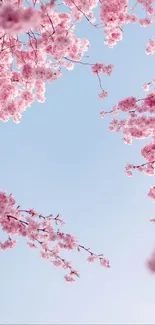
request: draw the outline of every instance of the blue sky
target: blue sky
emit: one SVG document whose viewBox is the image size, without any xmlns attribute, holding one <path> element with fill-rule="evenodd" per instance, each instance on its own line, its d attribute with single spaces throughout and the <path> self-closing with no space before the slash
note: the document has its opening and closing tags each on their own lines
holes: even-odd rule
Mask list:
<svg viewBox="0 0 155 325">
<path fill-rule="evenodd" d="M 144 143 L 135 141 L 132 146 L 128 146 L 123 143 L 121 134 L 112 133 L 108 131 L 109 117 L 104 120 L 100 119 L 100 112 L 102 108 L 109 109 L 121 99 L 127 96 L 134 95 L 139 97 L 143 95 L 141 88 L 143 83 L 149 81 L 153 78 L 154 56 L 146 56 L 145 49 L 148 39 L 154 37 L 154 26 L 145 30 L 135 25 L 126 27 L 123 40 L 113 49 L 108 49 L 104 44 L 103 30 L 97 30 L 85 22 L 78 30 L 79 36 L 88 37 L 91 43 L 91 47 L 89 53 L 91 62 L 113 63 L 115 67 L 113 76 L 103 78 L 103 84 L 109 93 L 109 98 L 103 102 L 96 98 L 99 90 L 97 80 L 90 72 L 88 67 L 77 65 L 73 71 L 65 72 L 61 79 L 48 85 L 46 94 L 47 100 L 43 105 L 36 103 L 24 113 L 20 124 L 16 125 L 11 122 L 0 124 L 0 143 L 1 147 L 0 168 L 0 177 L 1 189 L 6 189 L 8 193 L 13 193 L 21 206 L 26 208 L 33 207 L 40 212 L 49 213 L 60 213 L 66 223 L 65 229 L 78 237 L 81 243 L 92 248 L 96 253 L 104 253 L 110 260 L 112 266 L 110 270 L 103 269 L 97 264 L 90 265 L 85 261 L 87 256 L 83 253 L 72 255 L 75 267 L 79 269 L 82 277 L 74 284 L 67 284 L 63 279 L 63 272 L 39 257 L 39 252 L 30 250 L 22 239 L 14 250 L 6 252 L 1 252 L 1 260 L 0 274 L 1 281 L 0 310 L 0 324 L 94 324 L 147 323 L 154 324 L 155 320 L 154 308 L 155 298 L 155 277 L 149 274 L 145 267 L 145 262 L 155 244 L 155 227 L 149 223 L 149 219 L 154 217 L 154 203 L 146 196 L 150 186 L 154 185 L 154 178 L 136 173 L 133 178 L 129 178 L 124 174 L 125 163 L 130 162 L 137 163 L 141 162 L 140 149 Z"/>
</svg>

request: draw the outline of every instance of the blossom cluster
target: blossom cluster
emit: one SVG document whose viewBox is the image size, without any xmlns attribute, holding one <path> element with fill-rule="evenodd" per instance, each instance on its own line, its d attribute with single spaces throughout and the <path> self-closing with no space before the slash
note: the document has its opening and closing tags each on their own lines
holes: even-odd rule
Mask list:
<svg viewBox="0 0 155 325">
<path fill-rule="evenodd" d="M 134 139 L 144 140 L 150 138 L 151 138 L 151 142 L 148 142 L 141 150 L 141 154 L 145 161 L 144 163 L 136 165 L 129 163 L 126 166 L 126 173 L 128 176 L 132 176 L 134 170 L 144 173 L 149 176 L 155 176 L 155 112 L 155 87 L 153 90 L 152 88 L 155 82 L 155 78 L 151 82 L 143 83 L 142 89 L 147 92 L 150 91 L 144 98 L 128 97 L 122 100 L 116 105 L 113 106 L 113 109 L 107 112 L 101 111 L 101 117 L 103 117 L 107 114 L 112 114 L 116 115 L 124 114 L 124 118 L 113 118 L 110 124 L 109 129 L 111 131 L 117 132 L 121 132 L 123 136 L 123 139 L 126 144 L 131 144 Z M 155 249 L 151 257 L 147 262 L 147 266 L 151 272 L 155 273 Z M 148 196 L 155 201 L 155 186 L 153 186 L 149 189 Z M 155 222 L 155 218 L 150 221 Z"/>
<path fill-rule="evenodd" d="M 97 1 L 93 0 L 88 2 L 77 1 L 68 0 L 63 3 L 71 9 L 70 13 L 59 11 L 54 1 L 43 3 L 38 0 L 33 0 L 31 6 L 27 7 L 25 1 L 7 1 L 0 3 L 0 120 L 7 121 L 12 118 L 15 123 L 20 122 L 22 114 L 36 100 L 42 103 L 45 101 L 45 88 L 46 83 L 52 82 L 58 79 L 63 74 L 63 67 L 69 70 L 73 69 L 76 63 L 86 64 L 81 62 L 82 57 L 89 47 L 89 40 L 77 38 L 75 34 L 75 27 L 74 19 L 80 12 L 80 16 L 87 15 L 87 18 L 92 16 L 92 10 L 97 6 Z M 111 65 L 97 64 L 103 67 L 102 71 L 97 71 L 101 92 L 100 98 L 105 98 L 108 93 L 102 88 L 101 81 L 99 74 L 101 72 L 109 76 L 112 72 L 113 66 Z M 86 63 L 92 68 L 92 71 L 95 75 L 96 64 L 92 64 Z"/>
<path fill-rule="evenodd" d="M 20 206 L 16 207 L 16 200 L 12 195 L 8 195 L 4 192 L 0 192 L 0 225 L 3 231 L 9 235 L 8 239 L 4 242 L 0 242 L 0 249 L 3 250 L 14 248 L 17 242 L 16 240 L 11 237 L 18 235 L 26 239 L 29 247 L 34 249 L 40 246 L 40 254 L 42 258 L 49 260 L 52 265 L 65 269 L 68 273 L 64 275 L 66 281 L 71 282 L 75 281 L 75 279 L 79 274 L 72 266 L 71 262 L 66 260 L 63 256 L 63 251 L 65 250 L 72 251 L 77 250 L 75 251 L 85 250 L 89 255 L 88 262 L 93 262 L 97 260 L 99 261 L 101 266 L 108 268 L 110 267 L 109 261 L 104 258 L 102 254 L 97 255 L 90 251 L 90 249 L 86 248 L 82 245 L 80 245 L 75 237 L 62 231 L 60 231 L 60 227 L 64 225 L 63 221 L 58 214 L 55 218 L 53 215 L 46 216 L 46 217 L 41 214 L 38 214 L 34 209 L 22 210 L 18 207 Z"/>
<path fill-rule="evenodd" d="M 45 86 L 47 82 L 52 82 L 58 79 L 63 73 L 63 67 L 69 70 L 73 69 L 75 64 L 80 62 L 85 53 L 89 47 L 89 40 L 76 38 L 76 27 L 78 22 L 85 18 L 94 28 L 99 27 L 99 23 L 94 24 L 95 20 L 94 11 L 97 6 L 100 5 L 100 20 L 104 28 L 105 42 L 109 47 L 113 47 L 123 36 L 123 24 L 132 23 L 139 21 L 141 25 L 145 27 L 154 21 L 153 0 L 139 0 L 136 4 L 144 7 L 149 17 L 141 18 L 134 13 L 134 8 L 129 8 L 128 0 L 64 0 L 60 7 L 55 0 L 48 1 L 34 0 L 27 1 L 21 0 L 6 0 L 0 2 L 0 96 L 0 120 L 7 121 L 11 118 L 17 123 L 20 122 L 22 114 L 36 100 L 42 103 L 45 101 Z M 113 69 L 113 64 L 105 65 L 97 63 L 98 64 L 89 64 L 92 68 L 92 72 L 97 75 L 101 91 L 99 98 L 104 99 L 108 96 L 108 92 L 102 87 L 99 73 L 110 75 Z M 154 41 L 150 40 L 145 51 L 149 54 L 154 52 Z M 68 12 L 65 8 L 70 8 Z"/>
<path fill-rule="evenodd" d="M 10 34 L 14 34 L 26 31 L 30 29 L 30 28 L 34 28 L 38 25 L 39 25 L 41 21 L 41 17 L 40 12 L 33 7 L 25 8 L 20 6 L 20 7 L 15 6 L 15 4 L 8 3 L 8 5 L 5 1 L 5 3 L 1 3 L 0 8 L 0 28 L 1 30 Z"/>
</svg>

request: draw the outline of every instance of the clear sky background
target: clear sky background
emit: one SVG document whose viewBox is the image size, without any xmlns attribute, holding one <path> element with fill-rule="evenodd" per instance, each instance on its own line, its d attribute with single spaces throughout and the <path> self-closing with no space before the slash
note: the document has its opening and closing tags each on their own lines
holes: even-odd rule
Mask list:
<svg viewBox="0 0 155 325">
<path fill-rule="evenodd" d="M 150 254 L 155 244 L 155 227 L 148 220 L 154 217 L 155 206 L 151 199 L 146 197 L 150 186 L 154 185 L 154 178 L 136 172 L 133 178 L 129 178 L 124 174 L 125 164 L 129 162 L 138 164 L 143 161 L 140 155 L 140 149 L 145 143 L 136 141 L 130 147 L 123 143 L 121 134 L 116 134 L 108 131 L 109 118 L 102 120 L 99 113 L 102 108 L 109 109 L 122 98 L 132 95 L 143 96 L 141 88 L 144 82 L 148 82 L 155 76 L 154 69 L 155 57 L 145 55 L 145 48 L 149 38 L 154 38 L 154 24 L 151 28 L 143 29 L 136 25 L 126 26 L 123 40 L 113 49 L 108 49 L 104 44 L 103 30 L 97 30 L 85 22 L 78 30 L 79 36 L 88 37 L 92 43 L 89 53 L 91 62 L 113 63 L 115 67 L 113 76 L 103 78 L 103 84 L 109 93 L 109 98 L 103 102 L 96 98 L 99 90 L 97 79 L 90 72 L 89 67 L 77 65 L 73 71 L 66 71 L 61 79 L 48 85 L 46 94 L 47 100 L 43 105 L 36 103 L 24 113 L 20 124 L 16 125 L 11 122 L 0 124 L 0 179 L 1 189 L 6 189 L 8 193 L 14 193 L 18 203 L 24 208 L 34 207 L 38 211 L 46 214 L 53 213 L 60 213 L 66 223 L 65 229 L 79 238 L 80 243 L 92 248 L 97 253 L 104 253 L 111 261 L 111 270 L 102 269 L 97 263 L 91 265 L 86 262 L 87 255 L 83 252 L 73 255 L 74 266 L 80 271 L 81 277 L 75 284 L 69 284 L 64 281 L 62 269 L 52 267 L 49 262 L 39 257 L 39 251 L 30 250 L 22 239 L 15 249 L 7 252 L 1 252 L 0 259 L 0 324 L 9 324 L 132 324 L 155 324 L 155 276 L 151 275 L 145 267 L 145 261 Z"/>
</svg>

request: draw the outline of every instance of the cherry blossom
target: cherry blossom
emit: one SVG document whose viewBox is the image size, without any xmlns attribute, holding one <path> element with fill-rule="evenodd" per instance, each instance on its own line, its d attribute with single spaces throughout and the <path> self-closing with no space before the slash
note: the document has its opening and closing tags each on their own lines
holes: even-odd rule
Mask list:
<svg viewBox="0 0 155 325">
<path fill-rule="evenodd" d="M 130 0 L 64 0 L 61 4 L 55 0 L 0 0 L 0 120 L 6 122 L 12 119 L 15 123 L 19 123 L 24 112 L 36 101 L 44 103 L 46 99 L 45 95 L 47 83 L 52 83 L 60 78 L 64 74 L 64 69 L 73 70 L 75 65 L 82 65 L 88 68 L 97 80 L 99 85 L 98 98 L 106 99 L 109 91 L 102 86 L 102 79 L 111 76 L 114 68 L 113 64 L 100 62 L 91 63 L 85 55 L 89 48 L 89 40 L 77 37 L 77 26 L 83 19 L 95 29 L 103 28 L 104 42 L 108 47 L 112 48 L 124 38 L 124 25 L 138 23 L 142 28 L 150 26 L 155 20 L 154 0 L 137 0 L 134 6 L 130 7 Z M 57 228 L 57 224 L 64 225 L 59 215 L 45 217 L 39 214 L 32 209 L 24 210 L 15 207 L 16 202 L 13 196 L 0 191 L 0 224 L 3 231 L 7 233 L 9 237 L 4 242 L 0 242 L 0 246 L 2 250 L 15 247 L 17 241 L 12 239 L 12 235 L 18 235 L 26 238 L 29 247 L 35 249 L 40 246 L 40 253 L 42 258 L 47 259 L 54 265 L 69 270 L 64 279 L 69 282 L 73 282 L 78 275 L 77 271 L 73 269 L 71 263 L 63 258 L 61 254 L 61 250 L 84 250 L 89 254 L 88 262 L 99 261 L 101 266 L 109 267 L 109 262 L 101 255 L 97 255 L 78 243 L 74 236 L 62 232 Z M 131 96 L 121 100 L 108 111 L 101 110 L 100 115 L 102 119 L 108 114 L 114 114 L 108 130 L 115 132 L 121 132 L 125 143 L 131 145 L 135 139 L 141 140 L 149 138 L 149 142 L 140 150 L 144 163 L 135 165 L 128 163 L 125 170 L 128 176 L 132 176 L 135 170 L 151 176 L 155 175 L 155 91 L 154 87 L 155 78 L 150 82 L 145 82 L 141 88 L 149 93 L 142 98 Z M 146 45 L 146 55 L 155 54 L 155 39 L 149 39 Z M 148 262 L 148 268 L 154 272 L 155 268 L 155 254 Z M 151 187 L 147 195 L 155 201 L 155 187 Z M 96 19 L 96 6 L 100 12 L 100 19 Z M 141 12 L 145 13 L 141 17 Z"/>
<path fill-rule="evenodd" d="M 144 91 L 149 91 L 149 83 L 144 83 L 142 88 L 143 88 Z"/>
<path fill-rule="evenodd" d="M 92 67 L 92 70 L 95 74 L 95 68 L 98 65 L 82 62 L 81 60 L 84 54 L 89 48 L 89 41 L 85 39 L 76 38 L 76 26 L 74 20 L 78 13 L 80 19 L 85 16 L 90 22 L 93 16 L 93 10 L 97 5 L 98 1 L 66 1 L 63 3 L 71 9 L 70 13 L 63 12 L 57 10 L 58 5 L 54 1 L 43 3 L 39 0 L 30 2 L 28 8 L 25 1 L 7 1 L 0 3 L 0 60 L 1 64 L 0 69 L 0 83 L 1 87 L 0 92 L 1 97 L 0 104 L 0 120 L 7 121 L 12 118 L 15 123 L 19 123 L 23 112 L 32 105 L 35 100 L 42 103 L 46 100 L 45 95 L 46 83 L 53 82 L 62 76 L 64 67 L 68 70 L 74 69 L 74 65 L 78 63 Z M 113 65 L 97 64 L 103 68 L 97 71 L 97 75 L 100 87 L 106 98 L 109 93 L 102 89 L 100 74 L 111 75 L 113 69 Z"/>
<path fill-rule="evenodd" d="M 146 83 L 142 86 L 144 91 L 151 91 L 143 98 L 129 97 L 122 100 L 118 102 L 118 104 L 114 105 L 112 109 L 108 111 L 101 111 L 101 118 L 107 114 L 115 114 L 116 110 L 119 114 L 119 118 L 114 117 L 110 123 L 109 130 L 115 132 L 121 132 L 123 139 L 126 144 L 132 144 L 132 141 L 136 139 L 141 140 L 151 138 L 151 141 L 146 144 L 141 150 L 141 154 L 144 160 L 144 163 L 135 165 L 131 163 L 127 163 L 125 171 L 128 176 L 133 176 L 133 171 L 138 171 L 143 173 L 149 176 L 155 176 L 155 115 L 154 117 L 155 109 L 155 89 L 150 89 L 150 85 L 153 88 L 154 80 L 153 78 L 152 82 Z M 147 263 L 147 267 L 152 271 L 150 272 L 155 272 L 155 254 L 154 252 L 151 258 Z M 148 192 L 148 196 L 155 201 L 155 186 L 152 186 Z M 124 115 L 122 119 L 120 117 L 121 111 Z M 154 219 L 150 220 L 154 222 Z"/>
<path fill-rule="evenodd" d="M 104 26 L 105 42 L 109 47 L 113 47 L 123 36 L 123 24 L 136 22 L 138 18 L 134 12 L 134 7 L 131 11 L 126 0 L 121 1 L 115 0 L 103 0 L 99 2 L 98 0 L 65 0 L 62 4 L 61 10 L 57 1 L 53 1 L 30 0 L 28 4 L 25 0 L 6 0 L 0 2 L 0 60 L 1 64 L 0 71 L 0 83 L 4 84 L 1 91 L 0 112 L 0 120 L 7 121 L 12 118 L 15 123 L 19 123 L 23 112 L 32 105 L 35 100 L 43 103 L 46 99 L 45 95 L 46 83 L 53 82 L 63 75 L 63 69 L 72 70 L 77 63 L 90 66 L 93 74 L 97 75 L 101 92 L 98 97 L 103 99 L 108 96 L 108 92 L 102 87 L 100 74 L 102 74 L 110 76 L 113 70 L 113 65 L 100 63 L 93 64 L 88 62 L 82 62 L 81 60 L 85 53 L 89 48 L 89 40 L 76 38 L 76 27 L 78 22 L 84 19 L 94 27 L 99 29 L 100 23 Z M 143 1 L 138 1 L 138 4 L 146 8 L 148 13 L 152 16 L 143 18 L 139 17 L 139 21 L 142 26 L 147 26 L 153 22 L 152 3 Z M 100 21 L 94 24 L 95 20 L 94 11 L 98 5 L 100 9 Z M 147 53 L 153 53 L 153 41 L 149 41 Z M 64 10 L 67 7 L 69 8 L 69 13 Z"/>
<path fill-rule="evenodd" d="M 150 272 L 155 273 L 155 252 L 153 252 L 151 257 L 150 258 L 147 262 L 147 266 L 150 271 Z"/>
<path fill-rule="evenodd" d="M 0 249 L 5 250 L 10 249 L 15 247 L 17 243 L 17 240 L 12 238 L 14 236 L 19 236 L 25 238 L 29 247 L 33 249 L 40 248 L 40 255 L 43 259 L 47 259 L 53 265 L 62 268 L 68 272 L 64 277 L 67 282 L 71 282 L 75 281 L 75 277 L 79 277 L 79 272 L 73 269 L 71 262 L 66 260 L 63 256 L 63 250 L 72 251 L 78 251 L 82 250 L 86 251 L 89 255 L 88 260 L 90 262 L 99 261 L 101 266 L 108 268 L 110 267 L 109 261 L 104 258 L 102 254 L 97 255 L 92 252 L 89 248 L 86 248 L 82 245 L 80 245 L 75 237 L 60 230 L 60 228 L 64 223 L 59 214 L 55 218 L 52 214 L 48 216 L 43 216 L 42 214 L 38 214 L 34 209 L 22 210 L 18 205 L 16 208 L 16 203 L 15 198 L 11 195 L 7 195 L 6 192 L 0 192 L 0 225 L 3 231 L 9 236 L 7 240 L 3 242 L 0 241 Z"/>
<path fill-rule="evenodd" d="M 146 48 L 146 53 L 147 55 L 154 54 L 155 52 L 155 40 L 149 40 L 149 41 Z"/>
<path fill-rule="evenodd" d="M 5 3 L 0 5 L 0 26 L 1 30 L 6 32 L 10 34 L 11 33 L 16 33 L 33 28 L 40 24 L 41 20 L 40 12 L 36 10 L 32 7 L 28 8 L 18 7 L 14 4 Z"/>
</svg>

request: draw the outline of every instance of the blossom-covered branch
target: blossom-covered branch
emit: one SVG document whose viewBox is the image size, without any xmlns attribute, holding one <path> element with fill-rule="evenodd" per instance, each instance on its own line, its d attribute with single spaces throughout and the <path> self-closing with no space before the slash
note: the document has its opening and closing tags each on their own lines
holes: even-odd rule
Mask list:
<svg viewBox="0 0 155 325">
<path fill-rule="evenodd" d="M 9 235 L 8 239 L 4 242 L 0 242 L 0 249 L 4 250 L 15 247 L 17 241 L 13 239 L 13 236 L 17 235 L 25 238 L 30 248 L 40 248 L 40 254 L 42 258 L 49 260 L 51 264 L 64 269 L 68 272 L 65 275 L 65 280 L 69 282 L 75 281 L 75 277 L 79 276 L 79 273 L 72 267 L 72 263 L 66 260 L 63 256 L 63 250 L 73 251 L 77 251 L 84 250 L 89 255 L 87 260 L 90 262 L 99 261 L 101 266 L 108 268 L 110 267 L 109 261 L 104 258 L 102 254 L 97 255 L 93 253 L 90 249 L 80 245 L 75 237 L 60 230 L 60 227 L 64 225 L 63 221 L 58 214 L 55 218 L 53 215 L 45 216 L 39 214 L 33 209 L 25 210 L 21 210 L 19 206 L 17 208 L 15 199 L 12 195 L 8 195 L 4 192 L 0 192 L 0 225 L 3 231 Z"/>
<path fill-rule="evenodd" d="M 123 136 L 123 139 L 126 144 L 132 144 L 133 139 L 137 139 L 141 140 L 145 139 L 152 138 L 152 141 L 150 142 L 141 149 L 141 154 L 145 161 L 144 163 L 136 165 L 129 163 L 126 166 L 126 174 L 132 177 L 134 169 L 135 170 L 145 173 L 146 175 L 153 176 L 155 175 L 155 115 L 155 88 L 151 89 L 149 88 L 154 86 L 155 81 L 154 77 L 151 82 L 145 83 L 142 87 L 144 91 L 151 91 L 144 98 L 137 99 L 136 97 L 129 97 L 122 100 L 109 111 L 106 112 L 102 111 L 101 114 L 102 119 L 106 114 L 111 114 L 118 115 L 118 118 L 113 118 L 110 124 L 109 129 L 111 131 L 117 132 L 121 132 Z M 155 272 L 155 253 L 153 253 L 147 264 L 151 272 Z M 155 185 L 149 189 L 148 196 L 155 201 Z M 124 113 L 124 119 L 119 118 L 121 113 Z M 155 220 L 154 218 L 150 221 Z"/>
</svg>

